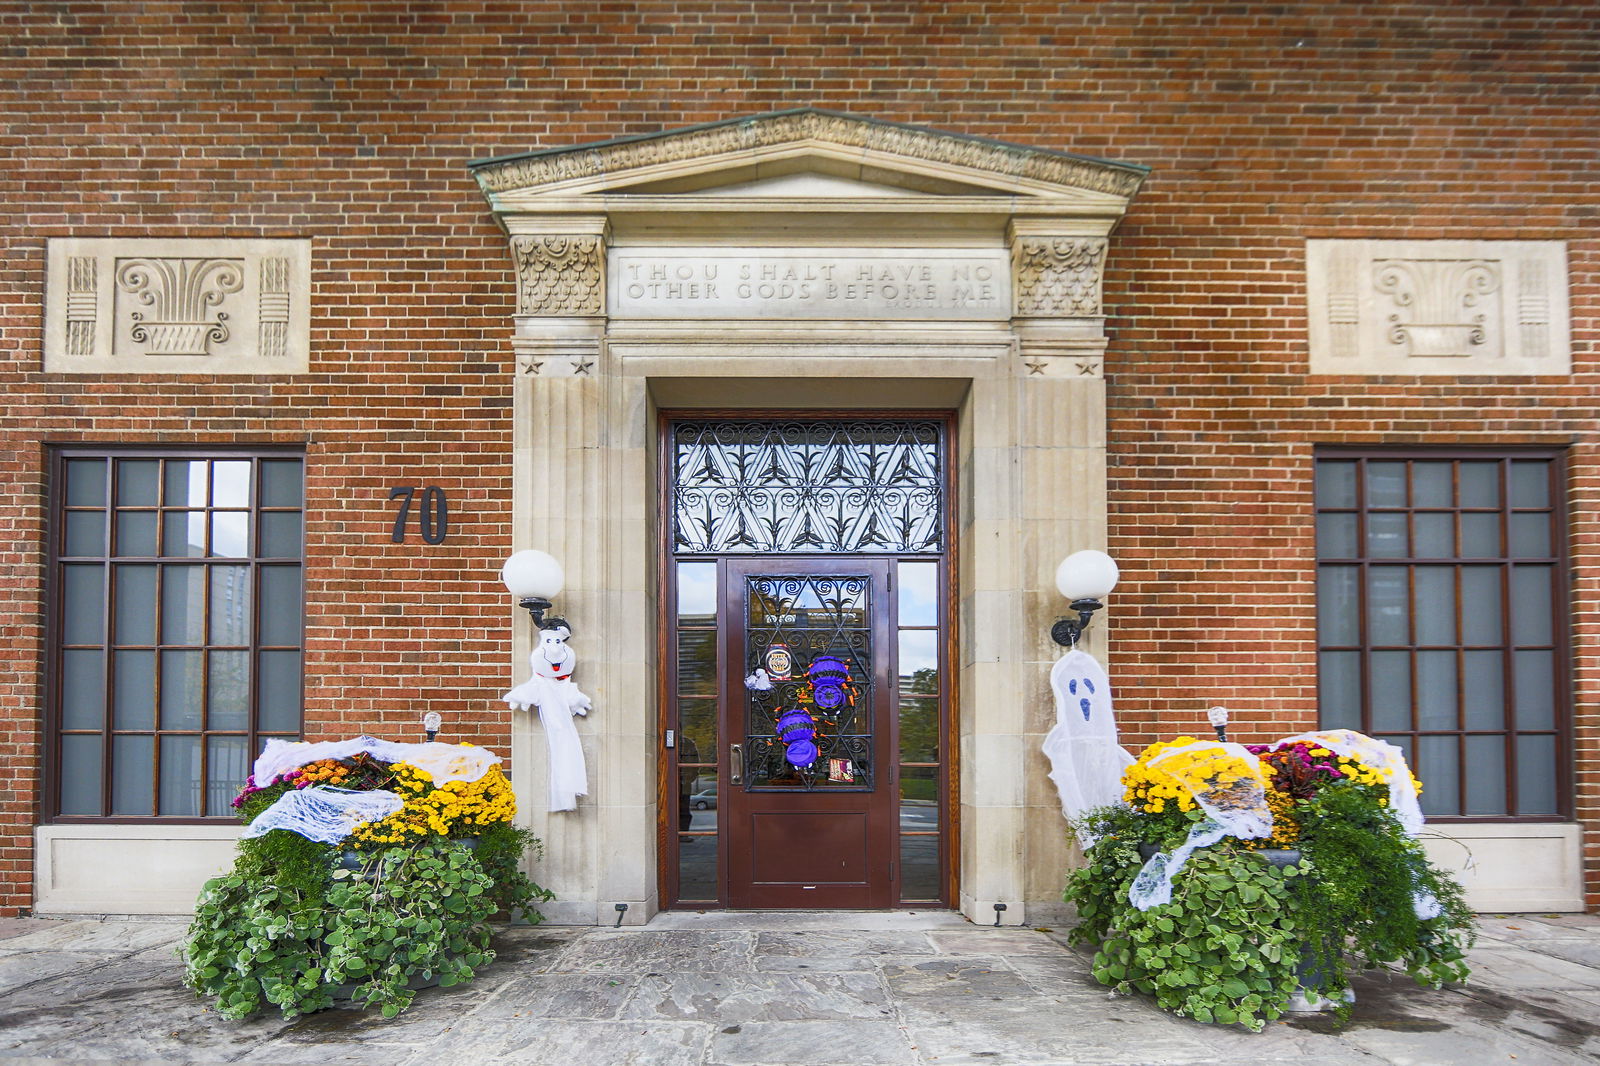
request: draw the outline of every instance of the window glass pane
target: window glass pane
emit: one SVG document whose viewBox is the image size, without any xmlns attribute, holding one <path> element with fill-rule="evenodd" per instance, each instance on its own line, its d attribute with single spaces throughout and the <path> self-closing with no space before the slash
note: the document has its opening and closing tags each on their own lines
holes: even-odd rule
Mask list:
<svg viewBox="0 0 1600 1066">
<path fill-rule="evenodd" d="M 168 460 L 165 469 L 165 506 L 201 508 L 206 506 L 207 461 L 202 460 L 188 461 Z"/>
<path fill-rule="evenodd" d="M 1407 516 L 1403 513 L 1372 512 L 1367 515 L 1367 552 L 1369 556 L 1391 558 L 1404 557 L 1408 554 L 1407 531 Z"/>
<path fill-rule="evenodd" d="M 1464 513 L 1460 515 L 1461 531 L 1461 556 L 1468 558 L 1495 558 L 1501 556 L 1500 527 L 1500 518 L 1499 514 Z"/>
<path fill-rule="evenodd" d="M 213 512 L 212 517 L 211 556 L 234 558 L 249 556 L 249 535 L 248 512 Z"/>
<path fill-rule="evenodd" d="M 242 786 L 249 771 L 246 738 L 242 736 L 215 736 L 207 738 L 208 757 L 207 764 L 206 815 L 211 816 L 225 816 L 232 813 L 231 801 Z"/>
<path fill-rule="evenodd" d="M 1556 738 L 1551 735 L 1518 735 L 1516 741 L 1517 805 L 1516 814 L 1526 816 L 1552 816 L 1558 814 L 1556 785 L 1557 779 Z"/>
<path fill-rule="evenodd" d="M 302 610 L 300 566 L 263 566 L 260 571 L 261 590 L 260 601 L 260 642 L 266 645 L 299 645 L 301 640 L 302 623 Z"/>
<path fill-rule="evenodd" d="M 938 697 L 901 697 L 899 711 L 899 729 L 900 761 L 905 762 L 939 762 Z"/>
<path fill-rule="evenodd" d="M 156 538 L 157 524 L 157 513 L 153 511 L 119 511 L 117 515 L 115 553 L 120 556 L 153 556 L 157 554 Z"/>
<path fill-rule="evenodd" d="M 938 599 L 937 578 L 938 567 L 934 562 L 902 562 L 898 564 L 897 583 L 898 605 L 898 624 L 902 626 L 936 626 L 938 621 L 937 612 Z"/>
<path fill-rule="evenodd" d="M 1430 513 L 1424 512 L 1413 515 L 1413 524 L 1415 539 L 1415 556 L 1419 558 L 1433 558 L 1438 559 L 1454 557 L 1456 553 L 1455 540 L 1455 515 L 1451 513 Z"/>
<path fill-rule="evenodd" d="M 1326 651 L 1319 654 L 1319 725 L 1325 729 L 1347 728 L 1361 730 L 1360 651 Z"/>
<path fill-rule="evenodd" d="M 1496 461 L 1483 462 L 1460 462 L 1458 469 L 1460 492 L 1460 506 L 1471 508 L 1496 508 L 1500 507 L 1499 465 Z"/>
<path fill-rule="evenodd" d="M 1420 736 L 1416 742 L 1417 757 L 1412 764 L 1424 787 L 1421 802 L 1424 813 L 1431 816 L 1460 814 L 1459 785 L 1459 738 L 1455 736 Z"/>
<path fill-rule="evenodd" d="M 112 815 L 149 817 L 154 813 L 154 764 L 155 738 L 150 735 L 125 735 L 114 737 L 113 743 Z"/>
<path fill-rule="evenodd" d="M 208 699 L 207 709 L 208 729 L 242 731 L 248 729 L 249 695 L 249 652 L 244 650 L 232 651 L 212 651 L 209 656 L 207 685 Z"/>
<path fill-rule="evenodd" d="M 1455 592 L 1455 571 L 1453 567 L 1419 566 L 1413 570 L 1416 604 L 1415 626 L 1417 643 L 1424 645 L 1453 645 L 1456 639 L 1455 630 L 1456 611 Z"/>
<path fill-rule="evenodd" d="M 1548 566 L 1520 565 L 1512 568 L 1512 642 L 1518 645 L 1549 645 L 1552 641 L 1552 597 L 1551 580 L 1552 568 Z"/>
<path fill-rule="evenodd" d="M 301 677 L 301 653 L 297 651 L 264 651 L 259 654 L 258 702 L 259 720 L 258 727 L 262 732 L 279 733 L 298 733 L 301 723 L 302 682 Z"/>
<path fill-rule="evenodd" d="M 155 662 L 156 652 L 152 650 L 118 650 L 113 655 L 113 723 L 117 730 L 142 730 L 155 728 Z"/>
<path fill-rule="evenodd" d="M 1326 513 L 1317 515 L 1317 551 L 1319 556 L 1325 558 L 1355 558 L 1359 553 L 1357 516 L 1353 514 L 1335 513 Z"/>
<path fill-rule="evenodd" d="M 265 512 L 260 515 L 260 555 L 270 557 L 300 558 L 302 549 L 302 516 L 300 512 Z"/>
<path fill-rule="evenodd" d="M 61 814 L 68 816 L 102 816 L 102 746 L 103 740 L 100 735 L 64 734 L 61 738 Z"/>
<path fill-rule="evenodd" d="M 696 901 L 715 902 L 718 898 L 717 856 L 718 838 L 714 835 L 679 835 L 679 876 L 678 897 L 680 901 Z"/>
<path fill-rule="evenodd" d="M 1549 479 L 1549 463 L 1541 461 L 1515 461 L 1510 464 L 1510 506 L 1542 508 L 1550 506 Z"/>
<path fill-rule="evenodd" d="M 251 480 L 251 463 L 247 461 L 217 461 L 212 464 L 212 507 L 241 508 L 252 506 Z"/>
<path fill-rule="evenodd" d="M 938 777 L 941 771 L 936 767 L 902 767 L 899 771 L 901 824 L 903 830 L 937 830 Z"/>
<path fill-rule="evenodd" d="M 714 695 L 717 691 L 717 633 L 713 630 L 692 630 L 678 633 L 678 672 L 677 685 L 679 693 L 697 695 Z"/>
<path fill-rule="evenodd" d="M 1368 569 L 1368 639 L 1372 645 L 1401 645 L 1409 643 L 1407 569 L 1402 567 L 1373 566 Z"/>
<path fill-rule="evenodd" d="M 1406 506 L 1406 492 L 1405 463 L 1394 461 L 1369 461 L 1366 465 L 1366 507 L 1371 508 L 1397 508 Z"/>
<path fill-rule="evenodd" d="M 937 632 L 930 630 L 901 630 L 899 634 L 899 654 L 898 667 L 902 693 L 932 693 L 938 691 L 938 681 Z"/>
<path fill-rule="evenodd" d="M 1410 653 L 1402 651 L 1379 651 L 1371 653 L 1372 685 L 1372 726 L 1374 730 L 1411 730 L 1411 700 Z"/>
<path fill-rule="evenodd" d="M 1507 814 L 1506 801 L 1505 738 L 1501 736 L 1469 736 L 1464 738 L 1467 766 L 1465 816 L 1499 816 Z"/>
<path fill-rule="evenodd" d="M 715 624 L 717 605 L 717 567 L 715 563 L 681 562 L 677 564 L 678 586 L 678 612 L 680 625 L 711 626 Z"/>
<path fill-rule="evenodd" d="M 1502 651 L 1463 651 L 1463 705 L 1466 729 L 1505 729 L 1504 680 L 1504 664 Z"/>
<path fill-rule="evenodd" d="M 120 565 L 115 568 L 114 579 L 115 611 L 113 639 L 117 644 L 155 644 L 156 567 L 152 565 Z"/>
<path fill-rule="evenodd" d="M 1538 730 L 1555 729 L 1555 679 L 1553 651 L 1516 651 L 1513 657 L 1515 702 L 1514 719 L 1516 728 Z"/>
<path fill-rule="evenodd" d="M 1430 462 L 1420 461 L 1412 464 L 1412 506 L 1419 508 L 1453 508 L 1452 464 L 1448 462 Z"/>
<path fill-rule="evenodd" d="M 174 511 L 163 514 L 163 556 L 200 557 L 205 555 L 205 511 Z"/>
<path fill-rule="evenodd" d="M 717 772 L 714 767 L 680 767 L 679 772 L 680 792 L 678 806 L 680 831 L 710 832 L 717 830 L 718 792 Z"/>
<path fill-rule="evenodd" d="M 250 568 L 246 566 L 215 566 L 210 569 L 211 587 L 210 642 L 215 645 L 247 645 L 250 641 L 251 603 Z"/>
<path fill-rule="evenodd" d="M 166 566 L 162 575 L 161 613 L 162 617 L 162 643 L 170 645 L 197 645 L 204 642 L 204 591 L 205 569 L 199 566 Z"/>
<path fill-rule="evenodd" d="M 100 644 L 103 638 L 104 624 L 104 566 L 79 564 L 63 566 L 62 639 L 65 644 Z"/>
<path fill-rule="evenodd" d="M 1458 695 L 1455 651 L 1420 651 L 1416 653 L 1418 726 L 1422 730 L 1450 730 L 1458 728 Z"/>
<path fill-rule="evenodd" d="M 1317 611 L 1319 642 L 1324 645 L 1350 646 L 1359 643 L 1358 584 L 1359 570 L 1352 566 L 1333 566 L 1325 565 L 1318 568 Z"/>
<path fill-rule="evenodd" d="M 1529 557 L 1546 557 L 1552 555 L 1550 515 L 1541 513 L 1511 514 L 1509 521 L 1509 553 L 1514 556 Z"/>
<path fill-rule="evenodd" d="M 902 835 L 900 839 L 901 849 L 901 875 L 900 898 L 902 902 L 935 902 L 941 899 L 941 870 L 939 860 L 939 838 L 937 834 L 924 835 Z"/>
<path fill-rule="evenodd" d="M 197 817 L 201 811 L 200 795 L 201 789 L 200 740 L 199 736 L 168 735 L 160 739 L 160 815 Z"/>
<path fill-rule="evenodd" d="M 1315 464 L 1315 505 L 1320 508 L 1354 508 L 1356 504 L 1356 473 L 1357 465 L 1355 461 L 1324 460 Z"/>
<path fill-rule="evenodd" d="M 99 557 L 107 554 L 107 546 L 105 541 L 106 515 L 103 511 L 79 511 L 66 513 L 65 528 L 64 554 L 68 556 L 84 556 Z"/>
<path fill-rule="evenodd" d="M 66 484 L 65 501 L 67 506 L 84 506 L 105 507 L 107 500 L 106 463 L 99 459 L 73 459 L 65 462 L 65 478 Z"/>
<path fill-rule="evenodd" d="M 199 651 L 162 651 L 161 658 L 160 728 L 165 729 L 197 730 L 201 728 L 201 711 L 203 690 L 203 653 Z"/>
<path fill-rule="evenodd" d="M 117 506 L 144 506 L 153 507 L 158 504 L 158 474 L 159 462 L 155 460 L 118 460 L 116 464 L 117 470 Z"/>
<path fill-rule="evenodd" d="M 97 649 L 65 650 L 62 654 L 61 715 L 63 729 L 103 729 L 105 698 L 104 651 Z"/>
<path fill-rule="evenodd" d="M 717 759 L 717 702 L 713 699 L 680 699 L 678 701 L 678 758 L 680 762 L 702 762 L 715 763 Z"/>
<path fill-rule="evenodd" d="M 1502 572 L 1500 567 L 1469 566 L 1461 568 L 1460 575 L 1463 608 L 1462 615 L 1463 641 L 1469 645 L 1499 645 L 1503 639 L 1501 580 Z"/>
<path fill-rule="evenodd" d="M 303 488 L 302 461 L 296 460 L 262 460 L 259 465 L 261 484 L 261 507 L 288 507 L 299 508 L 303 506 Z"/>
</svg>

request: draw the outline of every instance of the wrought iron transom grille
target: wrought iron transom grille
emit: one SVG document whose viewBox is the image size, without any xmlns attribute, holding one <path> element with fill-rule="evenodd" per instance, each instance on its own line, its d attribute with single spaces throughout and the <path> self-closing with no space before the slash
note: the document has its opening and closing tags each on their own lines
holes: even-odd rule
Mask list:
<svg viewBox="0 0 1600 1066">
<path fill-rule="evenodd" d="M 873 791 L 873 680 L 869 581 L 866 577 L 806 575 L 747 577 L 745 604 L 747 672 L 766 671 L 768 688 L 747 688 L 746 740 L 749 762 L 746 789 L 753 791 L 784 790 Z M 794 733 L 786 732 L 798 715 L 810 745 L 803 756 L 790 758 Z"/>
<path fill-rule="evenodd" d="M 866 421 L 862 420 L 724 421 L 678 421 L 673 428 L 674 551 L 692 554 L 745 553 L 915 553 L 940 551 L 944 541 L 944 425 L 934 420 Z"/>
</svg>

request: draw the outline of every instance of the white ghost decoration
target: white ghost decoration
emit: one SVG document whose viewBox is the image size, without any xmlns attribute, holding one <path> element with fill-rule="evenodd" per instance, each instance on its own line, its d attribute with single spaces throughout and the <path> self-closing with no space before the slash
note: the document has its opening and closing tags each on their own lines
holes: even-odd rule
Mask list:
<svg viewBox="0 0 1600 1066">
<path fill-rule="evenodd" d="M 1065 816 L 1074 823 L 1086 810 L 1122 802 L 1121 774 L 1135 759 L 1120 746 L 1113 713 L 1109 680 L 1101 665 L 1087 652 L 1074 648 L 1057 661 L 1050 674 L 1056 701 L 1057 721 L 1041 747 L 1053 766 L 1049 776 L 1057 786 Z M 1085 846 L 1092 842 L 1079 834 Z"/>
<path fill-rule="evenodd" d="M 532 676 L 506 693 L 502 698 L 515 710 L 537 709 L 547 735 L 550 791 L 549 811 L 575 810 L 577 797 L 587 794 L 586 764 L 573 716 L 586 715 L 592 704 L 590 698 L 577 688 L 571 677 L 576 664 L 576 655 L 566 642 L 571 633 L 570 627 L 561 619 L 552 618 L 545 621 L 538 645 L 530 655 Z"/>
</svg>

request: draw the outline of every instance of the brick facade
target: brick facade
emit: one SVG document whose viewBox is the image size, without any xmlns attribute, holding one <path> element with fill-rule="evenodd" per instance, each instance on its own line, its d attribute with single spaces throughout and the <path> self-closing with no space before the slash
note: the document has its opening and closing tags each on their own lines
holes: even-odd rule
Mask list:
<svg viewBox="0 0 1600 1066">
<path fill-rule="evenodd" d="M 13 163 L 0 174 L 0 378 L 8 403 L 0 449 L 5 609 L 0 621 L 0 736 L 8 774 L 0 792 L 0 916 L 28 906 L 40 774 L 47 443 L 303 443 L 307 459 L 307 735 L 414 736 L 423 711 L 441 711 L 451 737 L 506 747 L 510 607 L 496 573 L 510 546 L 510 321 L 517 287 L 505 246 L 465 165 L 472 158 L 588 142 L 805 104 L 1152 167 L 1113 243 L 1106 275 L 1112 551 L 1125 573 L 1109 609 L 1120 722 L 1131 744 L 1203 728 L 1206 706 L 1237 708 L 1235 734 L 1251 741 L 1313 723 L 1316 702 L 1311 457 L 1315 444 L 1550 444 L 1569 448 L 1577 812 L 1588 828 L 1590 906 L 1600 905 L 1600 435 L 1596 406 L 1600 292 L 1600 4 L 968 3 L 459 3 L 0 4 L 0 146 Z M 310 237 L 314 271 L 309 375 L 83 379 L 41 372 L 47 237 Z M 1573 372 L 1569 377 L 1308 377 L 1304 241 L 1323 237 L 1565 240 L 1569 250 Z M 439 485 L 451 500 L 451 537 L 442 545 L 390 542 L 395 485 Z"/>
</svg>

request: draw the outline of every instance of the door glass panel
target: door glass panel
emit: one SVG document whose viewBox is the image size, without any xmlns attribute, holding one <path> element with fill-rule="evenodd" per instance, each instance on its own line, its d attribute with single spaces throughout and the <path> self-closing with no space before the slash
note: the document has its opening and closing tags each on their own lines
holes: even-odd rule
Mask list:
<svg viewBox="0 0 1600 1066">
<path fill-rule="evenodd" d="M 244 645 L 250 642 L 251 605 L 250 568 L 243 566 L 216 566 L 211 568 L 211 588 L 210 643 L 218 645 Z"/>
<path fill-rule="evenodd" d="M 118 644 L 155 644 L 155 613 L 152 608 L 156 598 L 156 567 L 148 565 L 125 565 L 116 567 L 114 581 L 115 611 L 113 638 Z"/>
<path fill-rule="evenodd" d="M 153 507 L 157 505 L 159 460 L 118 460 L 117 465 L 117 506 Z"/>
<path fill-rule="evenodd" d="M 1351 566 L 1320 566 L 1317 575 L 1318 617 L 1318 640 L 1324 645 L 1348 646 L 1357 644 L 1359 640 L 1358 589 L 1359 568 Z"/>
<path fill-rule="evenodd" d="M 1502 622 L 1501 567 L 1468 566 L 1461 569 L 1463 640 L 1465 644 L 1483 646 L 1501 644 L 1503 631 Z"/>
<path fill-rule="evenodd" d="M 169 511 L 164 514 L 163 551 L 164 556 L 197 557 L 205 556 L 206 511 Z"/>
<path fill-rule="evenodd" d="M 207 760 L 206 815 L 221 816 L 231 813 L 231 801 L 243 785 L 249 769 L 245 736 L 214 736 L 207 739 L 208 756 Z"/>
<path fill-rule="evenodd" d="M 697 901 L 716 902 L 719 895 L 718 862 L 718 837 L 714 834 L 700 835 L 680 834 L 679 839 L 679 879 L 678 896 L 681 901 Z"/>
<path fill-rule="evenodd" d="M 1461 517 L 1461 546 L 1460 555 L 1465 558 L 1498 558 L 1501 553 L 1500 530 L 1500 515 L 1496 514 L 1464 513 Z"/>
<path fill-rule="evenodd" d="M 118 730 L 155 729 L 155 672 L 156 652 L 152 650 L 118 650 L 113 653 L 113 725 Z"/>
<path fill-rule="evenodd" d="M 931 562 L 900 562 L 897 569 L 898 621 L 899 626 L 924 626 L 931 627 L 937 625 L 938 594 L 937 585 L 938 565 Z"/>
<path fill-rule="evenodd" d="M 1554 693 L 1555 689 L 1554 654 L 1551 650 L 1514 651 L 1515 703 L 1514 722 L 1517 729 L 1545 730 L 1555 728 Z"/>
<path fill-rule="evenodd" d="M 153 511 L 122 511 L 117 513 L 115 554 L 122 556 L 155 556 L 157 552 L 157 514 Z"/>
<path fill-rule="evenodd" d="M 299 729 L 301 715 L 302 679 L 301 653 L 297 651 L 273 650 L 259 653 L 260 674 L 258 681 L 259 719 L 258 728 L 263 732 L 293 732 Z"/>
<path fill-rule="evenodd" d="M 173 645 L 196 645 L 204 642 L 204 587 L 205 569 L 199 566 L 167 566 L 163 574 L 162 587 L 162 643 Z"/>
<path fill-rule="evenodd" d="M 1460 506 L 1467 508 L 1498 508 L 1500 504 L 1499 481 L 1499 463 L 1470 461 L 1459 463 Z"/>
<path fill-rule="evenodd" d="M 1368 642 L 1373 645 L 1408 645 L 1409 620 L 1407 582 L 1408 570 L 1402 567 L 1372 566 L 1368 572 Z"/>
<path fill-rule="evenodd" d="M 684 766 L 679 768 L 679 829 L 683 832 L 714 832 L 717 828 L 718 799 L 719 793 L 717 773 L 714 768 L 705 766 Z"/>
<path fill-rule="evenodd" d="M 1513 507 L 1524 508 L 1545 508 L 1550 506 L 1549 482 L 1550 478 L 1550 464 L 1544 461 L 1513 461 L 1510 468 L 1510 502 Z"/>
<path fill-rule="evenodd" d="M 748 677 L 760 669 L 766 672 L 766 686 L 746 686 L 746 788 L 750 790 L 833 790 L 870 791 L 874 788 L 872 700 L 873 669 L 868 576 L 748 576 L 745 589 L 746 659 L 741 672 Z M 812 609 L 797 609 L 798 603 L 815 603 Z"/>
<path fill-rule="evenodd" d="M 69 730 L 84 729 L 96 730 L 102 728 L 105 703 L 104 652 L 97 648 L 67 650 L 62 653 L 62 687 L 61 702 L 62 728 Z"/>
<path fill-rule="evenodd" d="M 1419 508 L 1449 508 L 1453 506 L 1453 493 L 1451 464 L 1447 462 L 1415 462 L 1412 468 L 1412 506 Z"/>
<path fill-rule="evenodd" d="M 1371 654 L 1372 682 L 1371 686 L 1372 704 L 1372 725 L 1374 730 L 1411 730 L 1411 698 L 1410 653 L 1402 651 L 1376 651 Z"/>
<path fill-rule="evenodd" d="M 1518 645 L 1549 645 L 1552 641 L 1552 568 L 1547 566 L 1515 566 L 1512 571 L 1512 642 Z"/>
<path fill-rule="evenodd" d="M 900 761 L 910 763 L 938 762 L 939 757 L 938 712 L 938 697 L 914 697 L 902 696 L 900 700 L 899 717 L 899 727 Z"/>
<path fill-rule="evenodd" d="M 1457 815 L 1461 813 L 1459 795 L 1459 738 L 1455 736 L 1418 736 L 1416 743 L 1415 771 L 1425 787 L 1420 801 L 1424 812 L 1428 816 Z"/>
<path fill-rule="evenodd" d="M 162 651 L 161 656 L 161 729 L 197 730 L 201 728 L 201 711 L 204 687 L 202 679 L 203 652 L 197 651 Z"/>
<path fill-rule="evenodd" d="M 717 634 L 714 630 L 680 630 L 678 637 L 678 692 L 688 695 L 710 695 L 716 692 Z"/>
<path fill-rule="evenodd" d="M 248 727 L 249 697 L 249 652 L 244 650 L 220 651 L 210 652 L 207 682 L 207 729 L 244 732 Z"/>
<path fill-rule="evenodd" d="M 1367 551 L 1370 556 L 1393 558 L 1405 557 L 1408 553 L 1407 530 L 1407 516 L 1402 513 L 1369 513 L 1367 517 Z"/>
<path fill-rule="evenodd" d="M 1512 514 L 1509 520 L 1509 550 L 1511 555 L 1521 557 L 1539 557 L 1551 555 L 1551 520 L 1548 514 L 1538 513 Z"/>
<path fill-rule="evenodd" d="M 64 584 L 62 638 L 64 644 L 101 644 L 104 622 L 104 568 L 100 565 L 80 565 L 63 566 Z"/>
<path fill-rule="evenodd" d="M 1455 520 L 1453 513 L 1417 513 L 1413 518 L 1416 539 L 1414 555 L 1419 558 L 1430 559 L 1450 558 L 1456 554 L 1454 538 Z"/>
<path fill-rule="evenodd" d="M 100 459 L 76 459 L 65 462 L 66 487 L 65 504 L 71 507 L 81 506 L 104 507 L 107 501 L 106 472 L 106 462 Z"/>
<path fill-rule="evenodd" d="M 713 699 L 697 699 L 680 697 L 678 701 L 679 718 L 677 746 L 679 761 L 686 763 L 715 763 L 717 754 L 717 702 Z"/>
<path fill-rule="evenodd" d="M 1366 506 L 1370 508 L 1399 508 L 1407 505 L 1405 463 L 1396 461 L 1369 461 L 1366 467 Z"/>
<path fill-rule="evenodd" d="M 1416 656 L 1418 707 L 1418 728 L 1425 731 L 1457 729 L 1457 692 L 1456 653 L 1452 651 L 1417 651 Z"/>
</svg>

